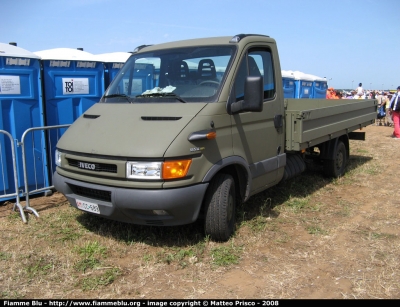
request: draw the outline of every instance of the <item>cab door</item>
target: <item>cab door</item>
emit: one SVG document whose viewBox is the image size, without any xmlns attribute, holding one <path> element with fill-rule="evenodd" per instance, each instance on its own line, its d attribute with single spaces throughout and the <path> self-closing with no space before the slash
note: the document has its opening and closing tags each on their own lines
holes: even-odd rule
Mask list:
<svg viewBox="0 0 400 307">
<path fill-rule="evenodd" d="M 232 115 L 232 124 L 233 148 L 234 154 L 242 157 L 246 159 L 249 165 L 252 176 L 250 194 L 254 194 L 264 189 L 277 183 L 280 178 L 279 171 L 281 175 L 285 164 L 284 143 L 283 116 L 283 101 L 281 101 L 277 94 L 272 55 L 271 49 L 265 47 L 259 48 L 250 48 L 243 57 L 236 73 L 234 85 L 232 89 L 231 100 L 237 102 L 244 99 L 244 91 L 245 81 L 247 76 L 263 76 L 264 90 L 263 110 L 260 112 L 245 112 Z"/>
</svg>

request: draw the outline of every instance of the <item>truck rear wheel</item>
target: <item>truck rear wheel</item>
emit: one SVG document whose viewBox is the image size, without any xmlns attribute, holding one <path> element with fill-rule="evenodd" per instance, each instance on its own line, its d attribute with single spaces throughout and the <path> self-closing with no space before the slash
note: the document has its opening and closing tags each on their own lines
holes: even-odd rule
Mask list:
<svg viewBox="0 0 400 307">
<path fill-rule="evenodd" d="M 205 234 L 210 236 L 211 239 L 215 241 L 227 241 L 234 232 L 235 228 L 235 210 L 236 204 L 235 183 L 233 177 L 228 174 L 217 174 L 211 182 L 206 194 L 205 201 Z"/>
<path fill-rule="evenodd" d="M 325 175 L 336 178 L 343 176 L 345 172 L 345 168 L 347 163 L 347 154 L 346 147 L 342 141 L 338 141 L 334 151 L 333 159 L 331 160 L 325 160 L 324 163 L 324 171 Z"/>
</svg>

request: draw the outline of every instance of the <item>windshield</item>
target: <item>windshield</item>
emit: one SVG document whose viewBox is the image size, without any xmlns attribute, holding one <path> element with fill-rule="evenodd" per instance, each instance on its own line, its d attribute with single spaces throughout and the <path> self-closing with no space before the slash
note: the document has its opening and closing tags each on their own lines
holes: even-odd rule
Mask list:
<svg viewBox="0 0 400 307">
<path fill-rule="evenodd" d="M 236 49 L 236 46 L 209 46 L 169 49 L 137 54 L 133 54 L 119 72 L 103 96 L 101 102 L 110 103 L 146 103 L 169 102 L 179 103 L 192 102 L 212 102 L 216 101 L 223 80 L 230 62 Z"/>
</svg>

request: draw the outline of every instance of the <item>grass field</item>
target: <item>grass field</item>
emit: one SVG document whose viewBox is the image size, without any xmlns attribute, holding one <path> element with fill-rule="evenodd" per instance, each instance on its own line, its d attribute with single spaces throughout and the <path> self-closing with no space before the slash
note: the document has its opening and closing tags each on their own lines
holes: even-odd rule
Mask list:
<svg viewBox="0 0 400 307">
<path fill-rule="evenodd" d="M 393 156 L 399 158 L 400 144 L 389 137 L 392 127 L 367 126 L 367 141 L 351 141 L 351 156 L 345 177 L 333 180 L 325 177 L 316 168 L 308 170 L 301 176 L 254 196 L 237 210 L 236 235 L 226 243 L 214 243 L 204 236 L 202 222 L 176 227 L 147 227 L 120 223 L 99 218 L 72 208 L 63 196 L 58 193 L 48 197 L 31 198 L 31 206 L 38 211 L 40 219 L 29 213 L 28 224 L 23 224 L 19 212 L 13 212 L 13 204 L 9 202 L 0 205 L 0 299 L 50 298 L 129 298 L 133 299 L 154 298 L 328 298 L 345 299 L 378 298 L 387 299 L 400 298 L 400 199 L 398 193 L 400 178 L 394 174 Z"/>
</svg>

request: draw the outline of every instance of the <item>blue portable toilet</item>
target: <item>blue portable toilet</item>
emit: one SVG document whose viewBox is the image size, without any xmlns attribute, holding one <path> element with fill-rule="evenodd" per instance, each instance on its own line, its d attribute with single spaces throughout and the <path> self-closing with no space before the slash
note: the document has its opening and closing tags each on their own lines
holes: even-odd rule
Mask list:
<svg viewBox="0 0 400 307">
<path fill-rule="evenodd" d="M 99 101 L 105 89 L 104 84 L 104 65 L 96 59 L 93 54 L 81 50 L 69 48 L 57 48 L 53 49 L 33 52 L 41 58 L 43 73 L 43 77 L 45 116 L 46 125 L 51 126 L 71 124 L 89 108 Z M 52 159 L 51 167 L 51 173 L 55 171 L 54 155 L 57 142 L 60 136 L 65 132 L 66 128 L 61 129 L 49 130 L 49 147 Z"/>
<path fill-rule="evenodd" d="M 0 43 L 0 130 L 4 130 L 11 134 L 14 140 L 21 141 L 24 133 L 27 129 L 35 127 L 43 127 L 44 123 L 41 82 L 40 57 L 31 52 L 17 46 L 3 43 Z M 33 134 L 25 138 L 27 177 L 28 191 L 31 191 L 49 186 L 49 175 L 47 171 L 47 162 L 45 140 L 45 135 L 44 131 L 37 130 L 29 133 Z M 16 194 L 15 188 L 13 164 L 11 146 L 14 146 L 5 134 L 0 133 L 0 195 Z M 18 191 L 25 191 L 22 152 L 20 147 L 15 152 L 16 156 L 16 160 L 18 184 Z"/>
<path fill-rule="evenodd" d="M 295 98 L 312 98 L 313 82 L 313 76 L 304 73 L 299 71 L 294 71 L 293 74 L 295 78 Z"/>
<path fill-rule="evenodd" d="M 109 53 L 97 54 L 93 56 L 99 61 L 103 63 L 105 68 L 104 73 L 105 71 L 104 79 L 105 89 L 107 89 L 112 80 L 113 80 L 120 69 L 125 63 L 130 56 L 132 54 L 128 52 L 111 52 L 113 53 Z"/>
<path fill-rule="evenodd" d="M 282 82 L 283 88 L 284 98 L 295 98 L 295 80 L 294 75 L 292 71 L 287 71 L 283 70 L 281 71 L 282 75 Z"/>
<path fill-rule="evenodd" d="M 313 83 L 312 98 L 326 98 L 327 89 L 328 87 L 326 78 L 319 77 L 317 76 L 311 75 L 313 78 Z"/>
</svg>

